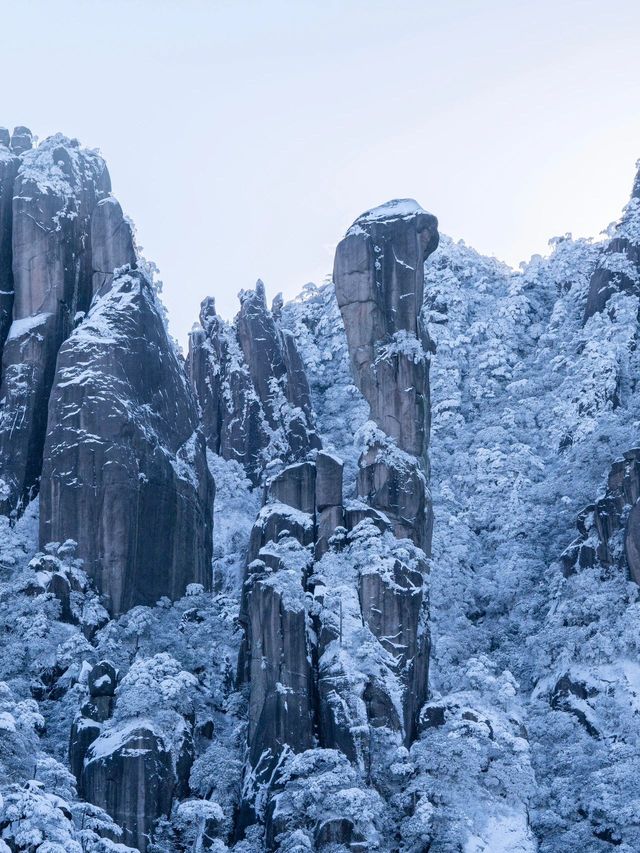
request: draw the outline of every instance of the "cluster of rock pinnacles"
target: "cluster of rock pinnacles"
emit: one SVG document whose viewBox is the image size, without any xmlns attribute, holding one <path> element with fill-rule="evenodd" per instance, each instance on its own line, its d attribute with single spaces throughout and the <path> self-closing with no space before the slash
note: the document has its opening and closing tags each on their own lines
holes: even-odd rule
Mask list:
<svg viewBox="0 0 640 853">
<path fill-rule="evenodd" d="M 34 148 L 29 130 L 17 127 L 12 134 L 0 129 L 0 511 L 16 518 L 39 493 L 41 546 L 73 540 L 84 568 L 112 617 L 138 605 L 181 596 L 190 582 L 210 590 L 214 485 L 207 462 L 207 451 L 240 463 L 254 485 L 264 485 L 264 501 L 250 537 L 240 613 L 244 632 L 237 677 L 249 690 L 248 758 L 237 832 L 261 817 L 274 838 L 273 815 L 255 805 L 259 792 L 277 785 L 277 769 L 284 753 L 319 746 L 336 749 L 357 766 L 371 768 L 385 743 L 408 744 L 415 738 L 427 692 L 429 641 L 426 578 L 432 521 L 428 468 L 430 339 L 421 321 L 424 261 L 438 245 L 437 220 L 411 201 L 391 202 L 359 217 L 336 249 L 334 288 L 344 323 L 354 381 L 370 408 L 371 435 L 358 463 L 357 483 L 343 484 L 343 461 L 321 447 L 305 370 L 292 333 L 281 326 L 281 300 L 268 309 L 263 284 L 240 294 L 240 311 L 232 325 L 217 316 L 213 299 L 204 300 L 185 365 L 169 338 L 152 281 L 138 255 L 130 225 L 110 191 L 109 173 L 101 156 L 58 134 Z M 144 723 L 124 733 L 111 752 L 101 744 L 101 729 L 113 713 L 117 672 L 103 661 L 88 675 L 89 698 L 72 726 L 70 760 L 81 796 L 105 808 L 125 830 L 124 841 L 144 851 L 155 820 L 186 792 L 193 745 L 188 726 L 178 761 Z M 359 670 L 349 635 L 353 613 L 385 651 L 387 662 L 377 676 Z M 73 618 L 65 603 L 72 580 L 55 568 L 55 557 L 41 556 L 38 572 L 62 603 L 62 618 Z M 638 497 L 635 454 L 614 475 L 613 489 Z M 354 600 L 339 599 L 327 578 L 354 570 Z M 379 565 L 353 566 L 353 560 L 375 540 L 384 551 Z M 603 284 L 596 282 L 588 311 L 600 310 Z M 408 539 L 414 545 L 398 550 L 393 543 Z M 353 850 L 362 843 L 350 835 Z"/>
</svg>

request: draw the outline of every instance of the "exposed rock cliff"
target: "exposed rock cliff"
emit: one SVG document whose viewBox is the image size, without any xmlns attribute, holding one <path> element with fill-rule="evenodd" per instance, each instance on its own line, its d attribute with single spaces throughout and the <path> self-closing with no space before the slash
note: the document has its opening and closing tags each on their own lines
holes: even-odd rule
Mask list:
<svg viewBox="0 0 640 853">
<path fill-rule="evenodd" d="M 286 754 L 307 752 L 316 744 L 343 754 L 361 773 L 383 780 L 389 751 L 410 744 L 416 736 L 418 715 L 427 694 L 429 641 L 426 555 L 406 541 L 402 546 L 389 530 L 428 549 L 430 507 L 425 474 L 429 408 L 427 334 L 419 325 L 424 257 L 437 246 L 437 221 L 412 202 L 396 202 L 360 217 L 336 253 L 336 291 L 342 312 L 356 383 L 369 401 L 372 420 L 366 433 L 357 482 L 347 485 L 370 502 L 343 500 L 343 462 L 333 454 L 318 452 L 272 476 L 250 540 L 241 614 L 246 633 L 238 672 L 249 688 L 249 767 L 246 772 L 241 828 L 259 818 L 266 820 L 268 837 L 278 834 L 264 799 L 279 789 Z M 282 332 L 285 348 L 278 347 L 273 321 L 260 290 L 243 298 L 238 330 L 256 387 L 266 395 L 280 376 L 288 375 L 289 399 L 313 422 L 308 382 L 292 336 Z M 313 830 L 322 843 L 349 843 L 354 850 L 367 845 L 367 837 L 358 840 L 352 821 L 343 814 Z M 274 409 L 266 406 L 266 419 L 275 426 Z M 261 341 L 259 353 L 249 344 L 254 337 Z M 274 366 L 272 375 L 264 377 L 265 365 Z"/>
<path fill-rule="evenodd" d="M 213 482 L 207 466 L 204 440 L 199 430 L 195 403 L 161 317 L 152 286 L 140 271 L 126 270 L 115 276 L 110 291 L 97 299 L 86 318 L 60 349 L 51 400 L 41 487 L 40 542 L 72 538 L 78 542 L 78 553 L 115 615 L 141 603 L 152 604 L 162 596 L 179 597 L 191 581 L 210 587 Z"/>
<path fill-rule="evenodd" d="M 336 296 L 344 320 L 354 378 L 370 407 L 371 417 L 383 434 L 374 437 L 361 457 L 357 492 L 391 519 L 399 536 L 408 536 L 428 553 L 431 539 L 431 505 L 424 472 L 428 470 L 427 457 L 430 411 L 428 373 L 431 345 L 426 327 L 421 321 L 424 283 L 424 261 L 438 246 L 437 219 L 411 200 L 396 200 L 361 215 L 351 227 L 337 248 L 334 269 Z M 394 453 L 396 446 L 403 454 Z"/>
<path fill-rule="evenodd" d="M 210 449 L 228 459 L 234 459 L 242 464 L 253 482 L 257 484 L 268 461 L 288 462 L 304 458 L 308 452 L 322 446 L 315 428 L 307 379 L 292 334 L 277 327 L 273 314 L 267 309 L 264 286 L 259 280 L 254 291 L 242 291 L 240 295 L 240 311 L 232 327 L 216 316 L 214 300 L 210 298 L 202 303 L 199 327 L 191 333 L 188 364 L 190 377 L 199 398 L 205 435 Z"/>
<path fill-rule="evenodd" d="M 110 191 L 110 180 L 104 161 L 94 152 L 80 148 L 78 142 L 59 135 L 46 139 L 37 149 L 31 149 L 30 133 L 19 127 L 12 137 L 12 150 L 22 155 L 12 191 L 11 240 L 12 244 L 11 269 L 14 291 L 11 327 L 4 347 L 0 396 L 0 463 L 2 483 L 0 506 L 5 513 L 19 508 L 38 487 L 47 418 L 47 404 L 53 378 L 58 349 L 73 328 L 77 314 L 88 310 L 92 296 L 91 217 L 96 204 Z"/>
</svg>

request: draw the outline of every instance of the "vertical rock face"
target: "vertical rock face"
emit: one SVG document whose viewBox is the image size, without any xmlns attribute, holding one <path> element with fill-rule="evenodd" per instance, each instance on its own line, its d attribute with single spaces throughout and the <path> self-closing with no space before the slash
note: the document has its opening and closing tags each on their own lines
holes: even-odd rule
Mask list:
<svg viewBox="0 0 640 853">
<path fill-rule="evenodd" d="M 110 196 L 98 202 L 93 211 L 91 221 L 92 271 L 93 269 L 92 294 L 107 292 L 112 283 L 114 270 L 127 265 L 136 266 L 136 254 L 131 227 L 125 219 L 120 205 L 116 199 Z"/>
<path fill-rule="evenodd" d="M 321 447 L 314 425 L 308 381 L 292 334 L 278 328 L 271 312 L 267 309 L 263 283 L 258 281 L 255 291 L 244 291 L 240 294 L 241 308 L 233 327 L 225 323 L 216 315 L 213 298 L 202 302 L 199 327 L 191 333 L 188 366 L 190 378 L 196 390 L 202 414 L 203 428 L 210 449 L 228 459 L 234 459 L 242 464 L 253 482 L 258 483 L 267 460 L 279 458 L 285 462 L 302 459 L 312 450 Z"/>
<path fill-rule="evenodd" d="M 50 138 L 31 151 L 30 134 L 23 128 L 16 128 L 11 141 L 13 151 L 21 154 L 19 168 L 14 182 L 11 220 L 12 238 L 11 268 L 14 288 L 12 323 L 4 348 L 0 397 L 0 507 L 5 513 L 19 507 L 36 490 L 41 468 L 48 400 L 59 347 L 72 330 L 76 313 L 88 311 L 92 296 L 91 215 L 98 201 L 109 193 L 109 176 L 103 160 L 96 153 L 79 148 L 78 142 L 59 135 Z"/>
<path fill-rule="evenodd" d="M 412 202 L 393 202 L 359 218 L 337 250 L 335 266 L 336 293 L 343 318 L 355 380 L 370 405 L 372 421 L 366 427 L 356 486 L 358 494 L 369 502 L 343 500 L 343 461 L 308 444 L 296 448 L 301 460 L 282 469 L 267 484 L 264 504 L 251 534 L 240 617 L 246 631 L 238 674 L 249 686 L 249 759 L 239 828 L 260 817 L 266 821 L 267 838 L 278 835 L 276 814 L 260 812 L 264 789 L 277 792 L 287 755 L 320 748 L 341 752 L 360 772 L 383 783 L 385 756 L 413 742 L 420 710 L 426 698 L 429 648 L 427 573 L 431 510 L 426 476 L 429 408 L 427 334 L 420 324 L 425 257 L 438 245 L 437 221 Z M 237 334 L 270 430 L 277 429 L 280 389 L 308 424 L 313 422 L 308 382 L 292 336 L 278 330 L 260 288 L 243 296 Z M 318 838 L 327 843 L 349 836 L 345 821 L 339 817 L 317 828 Z M 398 542 L 390 530 L 417 543 Z"/>
<path fill-rule="evenodd" d="M 610 296 L 616 292 L 626 291 L 637 292 L 640 286 L 640 170 L 635 178 L 631 199 L 626 207 L 613 237 L 607 245 L 591 278 L 584 318 L 585 322 L 593 315 L 603 310 Z"/>
<path fill-rule="evenodd" d="M 12 265 L 12 211 L 13 189 L 19 163 L 19 159 L 9 149 L 9 136 L 7 131 L 3 137 L 0 131 L 0 360 L 6 338 L 11 324 L 14 293 Z"/>
<path fill-rule="evenodd" d="M 202 427 L 209 449 L 227 459 L 233 459 L 242 464 L 253 482 L 258 483 L 264 462 L 263 455 L 269 443 L 269 432 L 262 406 L 253 384 L 234 331 L 216 314 L 214 299 L 208 298 L 202 302 L 200 314 L 200 327 L 191 332 L 188 362 L 188 371 L 200 405 Z"/>
<path fill-rule="evenodd" d="M 88 801 L 99 806 L 116 818 L 123 829 L 123 841 L 144 853 L 147 848 L 155 822 L 160 815 L 169 815 L 175 781 L 173 771 L 171 753 L 166 749 L 160 736 L 149 726 L 143 723 L 110 737 L 97 738 L 88 749 L 83 775 L 83 792 Z"/>
<path fill-rule="evenodd" d="M 110 611 L 116 615 L 137 604 L 152 604 L 162 596 L 179 597 L 191 581 L 210 587 L 213 482 L 206 463 L 206 448 L 198 426 L 195 402 L 160 315 L 152 287 L 140 271 L 124 270 L 114 278 L 111 289 L 95 302 L 87 317 L 61 347 L 51 399 L 41 489 L 40 542 L 75 540 L 85 568 L 105 597 Z"/>
<path fill-rule="evenodd" d="M 423 263 L 438 246 L 437 219 L 424 211 L 413 200 L 397 200 L 365 213 L 357 219 L 337 248 L 334 267 L 334 280 L 337 299 L 344 321 L 355 381 L 371 407 L 371 416 L 380 429 L 395 440 L 400 448 L 417 457 L 423 456 L 427 442 L 428 395 L 427 374 L 424 349 L 428 349 L 428 338 L 418 322 L 422 305 L 424 281 Z"/>
<path fill-rule="evenodd" d="M 409 537 L 427 552 L 430 547 L 431 525 L 430 502 L 425 476 L 429 426 L 428 354 L 431 346 L 427 331 L 420 322 L 424 282 L 423 262 L 438 245 L 437 219 L 411 200 L 397 200 L 365 213 L 357 219 L 337 248 L 334 269 L 336 296 L 343 317 L 355 381 L 370 405 L 371 418 L 382 433 L 370 442 L 360 461 L 359 494 L 391 518 L 398 535 Z M 397 447 L 405 456 L 392 452 Z"/>
</svg>

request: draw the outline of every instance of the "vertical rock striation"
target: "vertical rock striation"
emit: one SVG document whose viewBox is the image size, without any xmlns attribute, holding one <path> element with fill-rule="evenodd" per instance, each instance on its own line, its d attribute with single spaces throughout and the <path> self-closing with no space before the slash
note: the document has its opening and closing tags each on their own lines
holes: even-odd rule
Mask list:
<svg viewBox="0 0 640 853">
<path fill-rule="evenodd" d="M 182 368 L 167 334 L 153 288 L 140 271 L 122 270 L 114 277 L 110 291 L 96 300 L 86 319 L 77 327 L 61 348 L 51 397 L 41 492 L 40 542 L 72 538 L 78 542 L 78 555 L 105 598 L 111 613 L 118 614 L 137 604 L 153 604 L 162 596 L 176 598 L 183 594 L 188 583 L 197 582 L 210 588 L 213 482 L 207 466 L 204 440 L 198 429 L 196 405 Z"/>
<path fill-rule="evenodd" d="M 427 330 L 420 320 L 424 283 L 423 263 L 438 245 L 437 219 L 411 200 L 395 200 L 360 215 L 337 248 L 334 267 L 334 281 L 338 303 L 343 317 L 355 382 L 370 405 L 371 418 L 382 434 L 373 435 L 360 461 L 359 494 L 388 516 L 400 536 L 408 536 L 428 553 L 430 546 L 431 510 L 426 481 L 429 413 L 428 359 L 431 346 Z"/>
<path fill-rule="evenodd" d="M 11 325 L 14 294 L 12 263 L 12 211 L 13 189 L 20 159 L 10 150 L 10 140 L 8 131 L 0 128 L 0 362 L 2 357 L 3 347 Z"/>
<path fill-rule="evenodd" d="M 428 353 L 431 341 L 420 322 L 423 288 L 423 261 L 438 244 L 437 220 L 412 202 L 393 202 L 359 218 L 338 247 L 335 264 L 336 295 L 342 313 L 355 381 L 370 405 L 371 421 L 366 427 L 356 486 L 358 495 L 368 502 L 343 500 L 343 461 L 306 443 L 295 447 L 297 460 L 268 480 L 264 501 L 250 539 L 240 618 L 246 632 L 239 664 L 239 679 L 249 685 L 248 759 L 239 828 L 257 819 L 265 820 L 268 838 L 275 835 L 276 816 L 264 808 L 264 792 L 278 792 L 287 756 L 319 748 L 341 752 L 363 777 L 384 787 L 387 758 L 415 739 L 419 712 L 426 698 L 429 649 L 427 563 L 430 535 L 430 503 L 427 485 L 427 449 L 429 425 Z M 278 388 L 309 424 L 314 421 L 304 366 L 290 334 L 278 331 L 260 288 L 243 296 L 237 329 L 247 368 L 271 431 L 278 427 Z M 347 822 L 337 815 L 331 830 L 316 827 L 320 838 L 347 839 Z"/>
<path fill-rule="evenodd" d="M 53 379 L 58 349 L 71 332 L 77 315 L 88 310 L 92 296 L 91 217 L 96 204 L 110 192 L 110 180 L 104 161 L 96 152 L 81 149 L 78 142 L 58 134 L 46 140 L 37 149 L 31 149 L 31 135 L 23 128 L 16 128 L 11 140 L 12 150 L 20 155 L 20 163 L 13 186 L 11 222 L 11 272 L 14 290 L 11 326 L 4 346 L 0 398 L 0 510 L 10 512 L 20 508 L 38 488 L 47 417 L 47 403 Z"/>
</svg>

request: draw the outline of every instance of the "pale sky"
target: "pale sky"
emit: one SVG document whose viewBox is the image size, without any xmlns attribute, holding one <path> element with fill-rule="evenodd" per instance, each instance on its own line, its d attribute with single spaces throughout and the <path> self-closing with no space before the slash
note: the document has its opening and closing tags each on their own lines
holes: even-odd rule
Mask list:
<svg viewBox="0 0 640 853">
<path fill-rule="evenodd" d="M 269 299 L 279 291 L 292 298 L 308 280 L 320 283 L 332 270 L 333 248 L 358 213 L 394 197 L 413 197 L 439 218 L 441 231 L 513 264 L 547 250 L 548 238 L 567 232 L 594 237 L 617 216 L 628 197 L 640 148 L 640 2 L 636 0 L 451 0 L 437 3 L 430 0 L 261 0 L 73 0 L 0 0 L 0 125 L 27 124 L 41 139 L 57 130 L 100 149 L 108 162 L 115 193 L 136 224 L 145 255 L 160 267 L 172 331 L 184 346 L 204 295 L 215 295 L 219 312 L 230 319 L 237 310 L 237 292 L 263 278 Z"/>
</svg>

